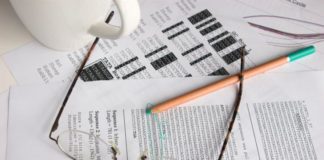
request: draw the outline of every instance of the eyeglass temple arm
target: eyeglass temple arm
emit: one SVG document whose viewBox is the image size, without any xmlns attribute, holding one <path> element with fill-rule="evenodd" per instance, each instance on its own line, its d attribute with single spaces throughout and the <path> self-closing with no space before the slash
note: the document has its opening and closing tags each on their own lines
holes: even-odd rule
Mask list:
<svg viewBox="0 0 324 160">
<path fill-rule="evenodd" d="M 57 129 L 59 125 L 59 121 L 63 112 L 67 102 L 73 90 L 75 85 L 78 80 L 79 77 L 91 54 L 99 40 L 99 39 L 97 36 L 90 48 L 83 61 L 80 66 L 78 71 L 71 84 L 68 91 L 66 96 L 65 97 L 58 113 L 52 126 L 49 134 L 49 138 L 57 143 L 57 141 L 56 139 L 52 137 L 52 135 Z M 108 23 L 110 22 L 114 14 L 114 11 L 112 11 L 108 16 L 105 22 Z"/>
<path fill-rule="evenodd" d="M 230 120 L 228 129 L 227 130 L 225 138 L 222 145 L 218 159 L 218 160 L 222 160 L 224 154 L 226 150 L 226 147 L 228 143 L 230 136 L 231 133 L 236 119 L 236 117 L 238 113 L 242 97 L 243 89 L 243 85 L 244 77 L 242 73 L 244 72 L 245 68 L 245 46 L 243 46 L 241 52 L 241 61 L 239 77 L 240 81 L 239 82 L 239 91 L 238 91 L 236 99 L 234 103 L 234 110 L 232 114 L 231 120 Z"/>
</svg>

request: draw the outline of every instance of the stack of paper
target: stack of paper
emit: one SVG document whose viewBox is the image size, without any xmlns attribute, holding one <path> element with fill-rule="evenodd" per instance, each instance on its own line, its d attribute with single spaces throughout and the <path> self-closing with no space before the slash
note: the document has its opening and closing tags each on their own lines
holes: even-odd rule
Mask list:
<svg viewBox="0 0 324 160">
<path fill-rule="evenodd" d="M 96 130 L 96 134 L 106 141 L 114 141 L 120 151 L 119 159 L 139 159 L 144 152 L 151 159 L 217 159 L 237 90 L 235 85 L 203 97 L 161 114 L 152 116 L 145 114 L 145 108 L 236 73 L 239 71 L 240 59 L 238 50 L 245 46 L 248 51 L 246 58 L 247 67 L 253 67 L 312 43 L 318 49 L 316 54 L 245 82 L 242 104 L 224 159 L 250 160 L 255 159 L 282 159 L 286 160 L 301 159 L 309 160 L 323 159 L 324 155 L 321 151 L 324 146 L 324 128 L 321 124 L 324 100 L 321 96 L 324 92 L 324 70 L 323 38 L 294 38 L 253 26 L 251 23 L 292 33 L 313 34 L 322 35 L 324 28 L 324 14 L 312 0 L 303 2 L 276 0 L 272 1 L 232 0 L 226 2 L 205 0 L 156 0 L 144 1 L 141 5 L 143 18 L 138 29 L 129 36 L 115 41 L 109 40 L 101 40 L 81 75 L 63 114 L 56 135 L 63 131 L 71 128 L 88 132 Z M 20 86 L 11 87 L 10 92 L 0 95 L 1 113 L 1 156 L 5 153 L 8 160 L 29 159 L 68 159 L 48 137 L 49 131 L 70 82 L 88 47 L 69 53 L 56 52 L 42 46 L 36 41 L 5 54 L 4 59 Z M 7 133 L 7 115 L 9 120 Z M 118 23 L 117 17 L 113 23 Z"/>
</svg>

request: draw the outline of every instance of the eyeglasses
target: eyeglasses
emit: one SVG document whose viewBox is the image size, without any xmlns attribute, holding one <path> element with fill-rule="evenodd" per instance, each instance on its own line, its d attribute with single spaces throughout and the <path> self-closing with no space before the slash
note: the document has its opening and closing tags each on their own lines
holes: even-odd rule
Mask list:
<svg viewBox="0 0 324 160">
<path fill-rule="evenodd" d="M 76 83 L 90 56 L 100 38 L 96 37 L 84 59 L 80 66 L 80 67 L 70 86 L 66 96 L 65 97 L 58 113 L 52 126 L 49 136 L 49 138 L 55 142 L 63 153 L 72 159 L 77 160 L 81 159 L 86 160 L 108 160 L 110 159 L 117 160 L 117 155 L 120 153 L 117 147 L 114 143 L 105 141 L 95 134 L 77 130 L 68 130 L 61 132 L 58 136 L 53 138 L 53 134 L 58 128 L 60 119 L 70 96 Z M 115 12 L 111 12 L 105 22 L 108 23 L 110 22 Z"/>
<path fill-rule="evenodd" d="M 120 154 L 118 147 L 112 142 L 108 142 L 102 139 L 97 135 L 90 133 L 78 130 L 68 130 L 61 132 L 55 137 L 53 137 L 53 133 L 58 129 L 60 119 L 70 96 L 77 81 L 92 52 L 99 41 L 99 37 L 96 37 L 79 68 L 76 75 L 73 80 L 64 99 L 60 108 L 50 131 L 49 138 L 55 142 L 63 153 L 69 157 L 74 160 L 111 160 L 117 160 L 117 155 Z M 239 87 L 236 99 L 234 104 L 234 108 L 226 135 L 222 145 L 218 160 L 221 160 L 225 151 L 238 112 L 242 96 L 243 90 L 243 79 L 244 81 L 243 73 L 245 66 L 245 47 L 242 47 L 240 57 L 241 55 L 241 63 L 239 77 Z M 110 22 L 115 12 L 111 12 L 105 22 L 108 23 Z M 140 157 L 141 160 L 148 159 L 145 154 Z"/>
</svg>

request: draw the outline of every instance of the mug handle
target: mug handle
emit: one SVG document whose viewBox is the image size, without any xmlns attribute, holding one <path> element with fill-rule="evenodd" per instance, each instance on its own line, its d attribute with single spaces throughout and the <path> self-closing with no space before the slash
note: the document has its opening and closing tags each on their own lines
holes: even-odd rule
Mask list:
<svg viewBox="0 0 324 160">
<path fill-rule="evenodd" d="M 89 30 L 89 33 L 97 37 L 99 37 L 107 39 L 117 39 L 121 37 L 129 34 L 134 31 L 137 27 L 140 21 L 140 9 L 139 5 L 138 0 L 114 0 L 115 3 L 119 11 L 119 13 L 121 17 L 121 26 L 116 26 L 108 24 L 104 22 L 99 22 L 91 26 Z"/>
</svg>

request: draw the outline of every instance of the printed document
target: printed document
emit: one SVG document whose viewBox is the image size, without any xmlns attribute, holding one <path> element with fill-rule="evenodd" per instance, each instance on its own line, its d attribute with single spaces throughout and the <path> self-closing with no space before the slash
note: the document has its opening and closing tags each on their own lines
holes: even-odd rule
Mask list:
<svg viewBox="0 0 324 160">
<path fill-rule="evenodd" d="M 138 80 L 79 83 L 69 102 L 61 120 L 59 129 L 56 134 L 68 129 L 76 129 L 96 134 L 106 141 L 113 141 L 120 151 L 117 159 L 137 159 L 143 154 L 147 155 L 149 159 L 216 159 L 224 136 L 225 127 L 232 109 L 236 91 L 236 86 L 232 86 L 192 101 L 160 114 L 148 116 L 144 113 L 146 108 L 165 100 L 197 87 L 213 82 L 216 78 L 206 77 L 204 78 L 167 79 Z M 244 98 L 224 159 L 250 160 L 255 159 L 279 159 L 288 160 L 303 159 L 312 160 L 324 158 L 322 150 L 324 145 L 324 127 L 321 125 L 324 99 L 319 95 L 324 95 L 323 72 L 303 72 L 286 74 L 274 73 L 263 74 L 245 82 Z M 12 88 L 10 100 L 8 160 L 13 160 L 25 158 L 30 159 L 68 159 L 48 138 L 48 133 L 66 86 L 50 84 L 41 86 L 25 86 Z M 89 90 L 94 86 L 100 87 L 101 90 Z"/>
<path fill-rule="evenodd" d="M 81 75 L 81 79 L 86 82 L 100 80 L 143 79 L 169 77 L 225 76 L 233 74 L 238 72 L 240 55 L 242 47 L 246 46 L 246 62 L 249 67 L 257 65 L 269 60 L 289 53 L 297 48 L 287 48 L 283 50 L 266 44 L 262 39 L 242 17 L 246 13 L 255 13 L 254 9 L 235 1 L 230 0 L 225 3 L 220 1 L 200 0 L 155 0 L 146 2 L 141 4 L 142 14 L 142 20 L 137 30 L 129 36 L 115 41 L 109 40 L 101 40 L 93 54 L 88 64 Z M 51 82 L 66 81 L 71 79 L 87 51 L 88 47 L 69 53 L 56 52 L 45 48 L 36 42 L 33 42 L 4 55 L 4 59 L 19 84 L 38 83 L 42 83 L 46 84 Z M 317 54 L 312 57 L 293 65 L 281 68 L 282 71 L 309 70 L 324 68 L 322 61 L 323 58 L 319 58 L 320 54 Z M 118 16 L 116 16 L 113 23 L 117 23 Z"/>
</svg>

